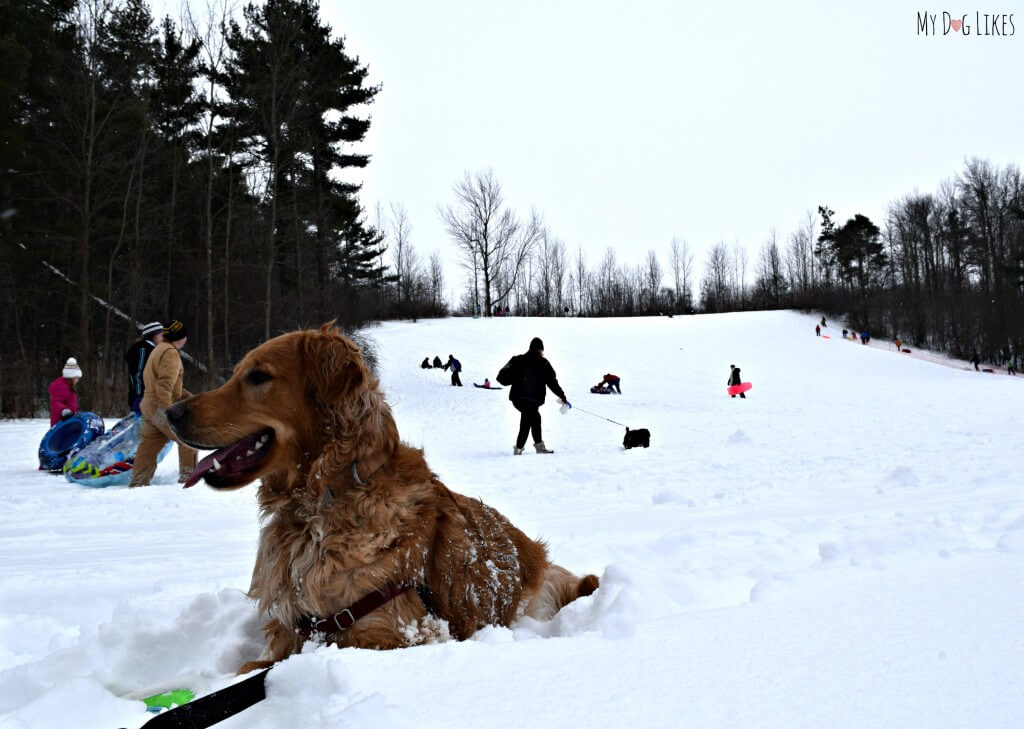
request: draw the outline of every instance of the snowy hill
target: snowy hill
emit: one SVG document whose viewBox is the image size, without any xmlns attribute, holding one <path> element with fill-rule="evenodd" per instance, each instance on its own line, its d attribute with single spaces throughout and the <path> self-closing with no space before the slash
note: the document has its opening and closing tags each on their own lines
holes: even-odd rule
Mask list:
<svg viewBox="0 0 1024 729">
<path fill-rule="evenodd" d="M 461 319 L 387 324 L 368 331 L 379 347 L 381 380 L 404 440 L 423 449 L 432 468 L 454 490 L 484 499 L 529 534 L 547 540 L 553 560 L 574 571 L 601 574 L 600 591 L 567 607 L 554 621 L 483 630 L 468 641 L 384 652 L 324 648 L 293 657 L 269 674 L 267 701 L 218 726 L 240 727 L 565 727 L 952 727 L 1018 728 L 1024 715 L 1024 472 L 1019 445 L 1024 406 L 1024 381 L 945 366 L 876 346 L 813 336 L 814 317 L 787 312 L 639 319 Z M 259 528 L 253 487 L 227 493 L 177 487 L 175 454 L 162 462 L 155 487 L 86 489 L 36 471 L 35 452 L 46 421 L 0 422 L 0 727 L 106 729 L 141 726 L 148 717 L 140 702 L 118 697 L 176 679 L 205 693 L 234 682 L 233 670 L 262 649 L 259 618 L 245 596 Z M 560 415 L 554 396 L 542 410 L 545 441 L 557 454 L 511 456 L 518 420 L 506 392 L 475 389 L 538 335 L 575 409 Z M 418 369 L 423 356 L 462 361 L 464 388 L 452 388 L 447 373 Z M 652 431 L 651 448 L 622 450 L 623 428 L 603 418 Z M 730 363 L 755 385 L 745 401 L 725 395 Z M 589 394 L 606 371 L 622 376 L 622 396 Z"/>
</svg>

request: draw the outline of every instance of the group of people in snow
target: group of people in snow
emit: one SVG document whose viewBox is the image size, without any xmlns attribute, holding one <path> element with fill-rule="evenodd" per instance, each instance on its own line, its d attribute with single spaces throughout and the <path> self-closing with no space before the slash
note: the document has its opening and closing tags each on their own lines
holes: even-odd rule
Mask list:
<svg viewBox="0 0 1024 729">
<path fill-rule="evenodd" d="M 422 369 L 431 369 L 431 368 L 447 370 L 451 369 L 451 386 L 463 386 L 461 381 L 460 374 L 462 367 L 461 362 L 450 353 L 446 363 L 442 364 L 440 357 L 435 355 L 432 366 L 427 356 L 420 365 Z"/>
<path fill-rule="evenodd" d="M 544 442 L 540 410 L 546 399 L 546 393 L 549 389 L 558 399 L 563 408 L 572 407 L 558 381 L 554 368 L 544 355 L 544 343 L 539 337 L 533 337 L 526 352 L 512 357 L 500 370 L 496 378 L 499 384 L 510 386 L 509 400 L 520 414 L 520 423 L 512 455 L 521 455 L 530 436 L 537 453 L 554 453 Z M 590 389 L 592 393 L 621 393 L 621 376 L 607 372 L 600 381 Z M 741 384 L 740 368 L 730 364 L 729 386 Z M 450 354 L 449 361 L 443 368 L 453 367 L 453 379 L 462 365 Z M 431 369 L 429 357 L 425 357 L 420 366 L 424 369 Z M 482 388 L 493 389 L 489 379 L 485 379 Z M 746 399 L 745 393 L 738 393 L 741 398 Z M 439 357 L 434 360 L 439 363 Z"/>
<path fill-rule="evenodd" d="M 140 339 L 127 350 L 124 358 L 129 372 L 129 388 L 128 399 L 130 410 L 141 418 L 140 439 L 132 471 L 131 487 L 150 485 L 156 470 L 158 453 L 170 439 L 178 444 L 179 469 L 179 482 L 183 483 L 194 470 L 197 460 L 197 451 L 179 441 L 169 429 L 164 410 L 175 402 L 191 395 L 183 386 L 184 369 L 180 353 L 187 342 L 188 332 L 183 322 L 175 320 L 165 327 L 158 321 L 147 323 L 140 328 Z M 60 376 L 49 385 L 51 426 L 78 413 L 79 406 L 76 388 L 82 376 L 82 371 L 75 358 L 71 357 L 66 362 Z"/>
</svg>

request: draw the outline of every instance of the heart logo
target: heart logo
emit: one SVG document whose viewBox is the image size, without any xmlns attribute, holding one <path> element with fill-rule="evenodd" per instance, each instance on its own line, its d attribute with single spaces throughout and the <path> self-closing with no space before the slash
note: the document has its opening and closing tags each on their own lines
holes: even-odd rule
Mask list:
<svg viewBox="0 0 1024 729">
<path fill-rule="evenodd" d="M 954 31 L 959 32 L 961 28 L 962 24 L 962 20 L 951 20 L 951 26 Z"/>
</svg>

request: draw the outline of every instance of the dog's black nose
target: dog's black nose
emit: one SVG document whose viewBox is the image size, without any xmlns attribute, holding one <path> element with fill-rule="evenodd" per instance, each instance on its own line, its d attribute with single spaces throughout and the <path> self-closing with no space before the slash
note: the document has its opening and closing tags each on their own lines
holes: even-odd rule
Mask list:
<svg viewBox="0 0 1024 729">
<path fill-rule="evenodd" d="M 188 416 L 188 411 L 186 401 L 180 401 L 167 408 L 165 412 L 168 422 L 176 431 L 183 427 L 187 420 Z"/>
</svg>

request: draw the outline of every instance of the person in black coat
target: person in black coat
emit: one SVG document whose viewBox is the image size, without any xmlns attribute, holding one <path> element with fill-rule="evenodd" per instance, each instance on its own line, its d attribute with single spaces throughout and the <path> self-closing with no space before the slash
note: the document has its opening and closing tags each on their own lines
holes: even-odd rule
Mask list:
<svg viewBox="0 0 1024 729">
<path fill-rule="evenodd" d="M 421 366 L 422 369 L 430 369 L 431 367 L 430 360 L 429 362 L 429 357 L 425 357 L 420 366 Z"/>
<path fill-rule="evenodd" d="M 455 359 L 453 355 L 449 354 L 449 359 L 443 368 L 446 372 L 450 367 L 452 372 L 451 377 L 451 382 L 452 386 L 462 386 L 462 384 L 459 373 L 461 372 L 462 366 L 459 360 Z"/>
<path fill-rule="evenodd" d="M 136 414 L 140 414 L 139 406 L 144 393 L 143 372 L 149 356 L 158 344 L 163 341 L 163 326 L 160 322 L 156 321 L 142 326 L 140 330 L 141 338 L 130 347 L 125 354 L 125 361 L 129 371 L 130 390 L 128 399 L 131 410 Z"/>
<path fill-rule="evenodd" d="M 553 453 L 543 443 L 541 419 L 539 408 L 545 403 L 546 391 L 549 387 L 562 404 L 571 406 L 558 382 L 554 369 L 543 355 L 544 347 L 542 339 L 534 337 L 530 343 L 529 349 L 526 353 L 514 356 L 502 369 L 497 378 L 500 383 L 511 386 L 509 398 L 513 405 L 521 414 L 520 427 L 513 453 L 517 455 L 521 455 L 528 435 L 532 433 L 535 448 L 538 453 Z"/>
<path fill-rule="evenodd" d="M 727 385 L 732 386 L 741 384 L 741 378 L 740 369 L 734 365 L 730 365 L 731 371 Z M 745 399 L 745 393 L 738 393 L 741 398 Z M 737 395 L 732 395 L 734 399 Z"/>
<path fill-rule="evenodd" d="M 443 364 L 439 356 L 435 356 L 433 360 L 433 368 L 441 369 L 443 366 Z"/>
</svg>

